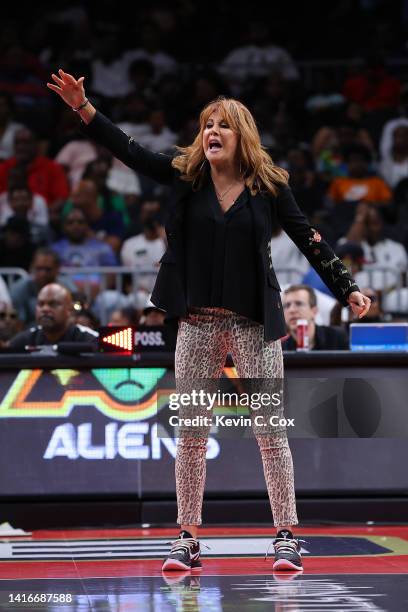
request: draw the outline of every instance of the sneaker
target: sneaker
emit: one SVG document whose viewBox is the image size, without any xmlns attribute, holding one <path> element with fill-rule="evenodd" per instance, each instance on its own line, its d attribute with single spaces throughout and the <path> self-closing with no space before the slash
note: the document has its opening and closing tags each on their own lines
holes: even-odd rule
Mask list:
<svg viewBox="0 0 408 612">
<path fill-rule="evenodd" d="M 185 531 L 181 531 L 178 539 L 172 542 L 171 541 L 172 547 L 170 553 L 163 563 L 162 570 L 175 570 L 182 571 L 201 567 L 200 554 L 200 545 L 197 539 L 193 538 L 189 532 Z"/>
<path fill-rule="evenodd" d="M 275 554 L 275 560 L 273 564 L 273 570 L 291 570 L 302 571 L 303 569 L 300 551 L 301 547 L 300 542 L 304 540 L 295 539 L 291 531 L 287 530 L 281 530 L 273 542 Z"/>
</svg>

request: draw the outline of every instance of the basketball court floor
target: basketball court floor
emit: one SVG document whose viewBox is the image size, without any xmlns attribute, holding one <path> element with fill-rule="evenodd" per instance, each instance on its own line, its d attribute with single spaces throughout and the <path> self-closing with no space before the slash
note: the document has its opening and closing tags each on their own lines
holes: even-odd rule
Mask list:
<svg viewBox="0 0 408 612">
<path fill-rule="evenodd" d="M 169 528 L 114 529 L 50 531 L 36 531 L 29 536 L 0 538 L 0 610 L 95 611 L 136 611 L 141 612 L 200 611 L 292 611 L 324 612 L 328 610 L 353 612 L 408 611 L 408 526 L 365 525 L 361 526 L 315 526 L 298 530 L 297 535 L 305 541 L 302 545 L 304 573 L 276 573 L 272 571 L 273 549 L 271 545 L 273 533 L 265 527 L 208 527 L 201 530 L 202 553 L 203 569 L 186 572 L 161 572 L 161 563 L 176 532 Z M 269 546 L 269 557 L 264 558 Z"/>
</svg>

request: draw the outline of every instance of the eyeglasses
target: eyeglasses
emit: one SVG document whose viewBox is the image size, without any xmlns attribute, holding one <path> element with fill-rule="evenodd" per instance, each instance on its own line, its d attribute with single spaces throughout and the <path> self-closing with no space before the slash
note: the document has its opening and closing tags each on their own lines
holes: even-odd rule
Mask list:
<svg viewBox="0 0 408 612">
<path fill-rule="evenodd" d="M 3 320 L 7 318 L 13 319 L 17 319 L 17 313 L 15 312 L 8 312 L 0 311 L 0 320 Z"/>
<path fill-rule="evenodd" d="M 300 300 L 293 300 L 295 301 L 290 301 L 286 302 L 283 304 L 283 308 L 286 310 L 290 308 L 292 305 L 296 307 L 297 308 L 307 307 L 310 305 Z"/>
</svg>

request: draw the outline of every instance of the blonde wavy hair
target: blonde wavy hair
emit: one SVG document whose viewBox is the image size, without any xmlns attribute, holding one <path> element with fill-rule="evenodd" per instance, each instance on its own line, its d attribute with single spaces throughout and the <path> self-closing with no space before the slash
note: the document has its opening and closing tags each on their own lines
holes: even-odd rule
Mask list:
<svg viewBox="0 0 408 612">
<path fill-rule="evenodd" d="M 238 148 L 238 154 L 242 176 L 252 195 L 262 192 L 277 194 L 277 186 L 288 184 L 288 174 L 286 170 L 275 165 L 273 161 L 261 143 L 259 133 L 254 118 L 245 105 L 235 99 L 220 96 L 205 107 L 201 112 L 199 122 L 200 126 L 198 134 L 192 144 L 186 147 L 177 147 L 180 154 L 173 159 L 172 164 L 181 174 L 181 179 L 192 183 L 193 189 L 198 189 L 202 183 L 206 158 L 203 148 L 203 132 L 210 116 L 213 112 L 218 111 L 231 129 L 239 135 Z"/>
</svg>

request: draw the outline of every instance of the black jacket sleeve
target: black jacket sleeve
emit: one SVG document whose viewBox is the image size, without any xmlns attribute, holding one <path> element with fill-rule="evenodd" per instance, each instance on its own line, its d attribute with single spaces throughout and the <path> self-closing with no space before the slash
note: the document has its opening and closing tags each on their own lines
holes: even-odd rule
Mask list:
<svg viewBox="0 0 408 612">
<path fill-rule="evenodd" d="M 100 112 L 96 110 L 96 114 L 89 124 L 81 123 L 81 130 L 85 136 L 97 142 L 108 149 L 114 156 L 132 169 L 162 184 L 171 184 L 174 178 L 176 170 L 171 166 L 172 156 L 151 152 L 135 142 L 133 138 L 128 136 L 119 128 L 115 125 L 104 115 Z"/>
<path fill-rule="evenodd" d="M 348 305 L 347 298 L 350 293 L 360 290 L 347 269 L 329 245 L 309 223 L 297 204 L 289 187 L 283 185 L 280 189 L 276 202 L 278 221 L 283 229 L 308 260 L 327 286 L 341 303 L 346 306 Z"/>
</svg>

